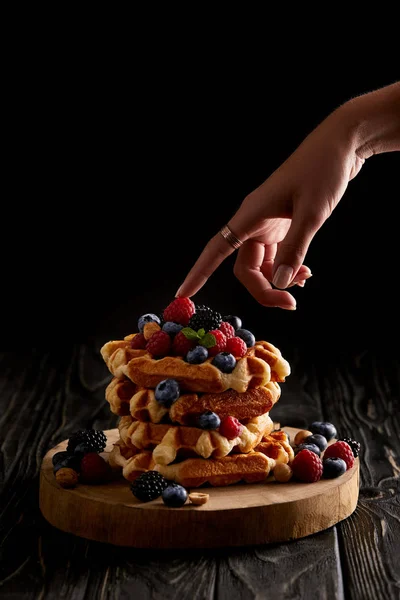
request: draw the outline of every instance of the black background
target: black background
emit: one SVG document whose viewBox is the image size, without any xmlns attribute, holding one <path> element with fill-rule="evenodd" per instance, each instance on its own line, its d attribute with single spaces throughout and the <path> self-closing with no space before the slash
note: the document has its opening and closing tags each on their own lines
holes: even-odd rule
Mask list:
<svg viewBox="0 0 400 600">
<path fill-rule="evenodd" d="M 355 73 L 351 65 L 321 69 L 317 64 L 288 66 L 283 59 L 272 68 L 269 62 L 255 74 L 220 63 L 191 65 L 165 61 L 160 60 L 139 70 L 137 61 L 130 69 L 116 69 L 114 64 L 100 64 L 87 59 L 77 68 L 69 68 L 67 60 L 37 76 L 31 64 L 23 75 L 25 94 L 10 92 L 14 132 L 6 163 L 12 190 L 3 207 L 1 248 L 3 276 L 1 323 L 4 350 L 13 346 L 31 347 L 72 342 L 99 335 L 106 341 L 136 330 L 137 318 L 145 312 L 159 312 L 168 304 L 209 238 L 227 221 L 247 194 L 270 175 L 320 121 L 345 100 L 396 81 L 398 74 L 390 65 Z M 397 345 L 398 323 L 398 247 L 399 153 L 371 157 L 350 185 L 336 210 L 314 239 L 305 262 L 314 274 L 303 289 L 293 289 L 299 307 L 293 312 L 260 307 L 232 274 L 234 255 L 223 264 L 193 299 L 226 313 L 238 314 L 255 335 L 281 345 L 307 345 L 337 352 L 392 342 Z"/>
</svg>

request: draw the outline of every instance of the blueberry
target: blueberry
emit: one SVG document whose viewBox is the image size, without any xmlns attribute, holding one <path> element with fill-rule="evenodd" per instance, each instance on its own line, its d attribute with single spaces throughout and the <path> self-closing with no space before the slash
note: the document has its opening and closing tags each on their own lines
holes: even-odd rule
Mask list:
<svg viewBox="0 0 400 600">
<path fill-rule="evenodd" d="M 79 473 L 80 469 L 81 456 L 77 455 L 69 455 L 56 463 L 53 468 L 53 473 L 55 474 L 59 469 L 64 468 L 70 468 Z"/>
<path fill-rule="evenodd" d="M 327 441 L 329 441 L 337 436 L 337 431 L 334 425 L 329 422 L 324 422 L 316 421 L 311 424 L 309 429 L 315 434 L 319 434 L 325 437 Z"/>
<path fill-rule="evenodd" d="M 213 358 L 212 363 L 214 365 L 221 371 L 224 373 L 231 373 L 234 369 L 236 365 L 236 361 L 235 357 L 231 354 L 226 352 L 220 352 Z"/>
<path fill-rule="evenodd" d="M 323 435 L 319 434 L 313 434 L 313 435 L 306 437 L 303 441 L 303 443 L 310 444 L 314 444 L 318 446 L 321 451 L 321 452 L 325 450 L 327 446 L 327 440 Z"/>
<path fill-rule="evenodd" d="M 74 447 L 73 453 L 81 456 L 85 455 L 85 454 L 93 452 L 93 449 L 83 442 L 81 442 Z"/>
<path fill-rule="evenodd" d="M 326 458 L 323 462 L 323 478 L 334 478 L 338 477 L 342 475 L 346 472 L 347 468 L 346 462 L 342 459 L 337 457 L 330 458 Z"/>
<path fill-rule="evenodd" d="M 155 389 L 155 397 L 156 401 L 166 407 L 170 407 L 179 397 L 180 393 L 180 389 L 179 384 L 176 380 L 172 379 L 165 379 L 158 384 Z"/>
<path fill-rule="evenodd" d="M 187 490 L 182 486 L 175 483 L 171 483 L 165 488 L 162 493 L 162 499 L 165 505 L 172 508 L 179 508 L 183 506 L 187 500 L 188 496 Z"/>
<path fill-rule="evenodd" d="M 223 321 L 229 323 L 234 327 L 235 331 L 242 328 L 242 321 L 239 317 L 231 315 L 226 315 L 228 316 L 223 317 Z"/>
<path fill-rule="evenodd" d="M 183 327 L 183 325 L 171 321 L 167 321 L 162 327 L 162 330 L 172 337 L 174 337 Z"/>
<path fill-rule="evenodd" d="M 198 427 L 202 429 L 210 430 L 214 430 L 219 428 L 221 422 L 219 416 L 215 413 L 211 411 L 206 411 L 199 416 L 197 420 Z"/>
<path fill-rule="evenodd" d="M 247 329 L 239 328 L 236 332 L 236 336 L 239 337 L 244 340 L 247 346 L 247 347 L 251 347 L 255 345 L 256 339 L 255 341 L 255 336 L 249 331 Z"/>
<path fill-rule="evenodd" d="M 200 345 L 196 345 L 193 349 L 189 350 L 186 356 L 186 361 L 191 364 L 200 364 L 204 362 L 208 357 L 208 351 L 206 347 Z"/>
<path fill-rule="evenodd" d="M 52 461 L 54 467 L 57 463 L 71 455 L 66 451 L 61 451 L 56 453 L 55 453 L 52 458 Z"/>
<path fill-rule="evenodd" d="M 152 313 L 148 313 L 141 316 L 138 321 L 138 326 L 139 332 L 143 333 L 143 330 L 146 323 L 155 322 L 160 325 L 160 318 L 156 315 Z"/>
<path fill-rule="evenodd" d="M 318 456 L 320 456 L 321 452 L 320 448 L 315 444 L 311 443 L 301 443 L 300 445 L 296 447 L 296 454 L 302 450 L 307 449 L 314 453 Z"/>
</svg>

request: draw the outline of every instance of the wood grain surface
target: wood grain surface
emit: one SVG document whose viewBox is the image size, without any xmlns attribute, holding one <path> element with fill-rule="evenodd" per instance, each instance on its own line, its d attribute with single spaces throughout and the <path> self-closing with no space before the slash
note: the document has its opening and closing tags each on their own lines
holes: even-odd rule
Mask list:
<svg viewBox="0 0 400 600">
<path fill-rule="evenodd" d="M 374 348 L 359 354 L 328 355 L 283 348 L 292 368 L 292 374 L 282 388 L 282 396 L 272 415 L 275 420 L 301 428 L 318 419 L 333 421 L 341 435 L 351 435 L 362 443 L 360 462 L 361 489 L 357 508 L 349 518 L 323 532 L 292 542 L 241 548 L 222 548 L 210 550 L 143 550 L 122 548 L 85 540 L 59 531 L 48 524 L 39 512 L 38 495 L 40 465 L 46 452 L 77 429 L 84 427 L 107 429 L 115 427 L 117 418 L 111 414 L 104 398 L 104 390 L 110 378 L 99 355 L 99 349 L 104 340 L 92 340 L 72 347 L 62 345 L 48 354 L 39 350 L 2 353 L 0 365 L 1 512 L 0 529 L 0 598 L 5 599 L 25 598 L 112 599 L 136 598 L 145 599 L 255 599 L 266 598 L 305 599 L 398 600 L 400 587 L 400 488 L 400 439 L 399 435 L 400 357 Z"/>
</svg>

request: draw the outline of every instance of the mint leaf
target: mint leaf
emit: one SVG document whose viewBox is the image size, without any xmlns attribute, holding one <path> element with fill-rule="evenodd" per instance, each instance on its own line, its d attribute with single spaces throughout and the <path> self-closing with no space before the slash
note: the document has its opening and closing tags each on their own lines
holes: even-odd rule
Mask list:
<svg viewBox="0 0 400 600">
<path fill-rule="evenodd" d="M 202 338 L 204 337 L 206 332 L 205 333 L 205 329 L 202 328 L 197 331 L 199 332 L 197 332 L 199 337 Z"/>
<path fill-rule="evenodd" d="M 207 334 L 203 336 L 200 342 L 201 345 L 207 348 L 210 348 L 216 345 L 216 339 L 214 335 L 209 333 L 207 333 Z"/>
<path fill-rule="evenodd" d="M 187 339 L 192 340 L 199 340 L 199 336 L 197 332 L 191 328 L 189 327 L 183 327 L 181 331 Z"/>
</svg>

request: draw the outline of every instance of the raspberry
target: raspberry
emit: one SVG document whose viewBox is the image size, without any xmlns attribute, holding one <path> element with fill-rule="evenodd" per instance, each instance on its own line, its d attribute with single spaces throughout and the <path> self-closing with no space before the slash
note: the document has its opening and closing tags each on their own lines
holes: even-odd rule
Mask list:
<svg viewBox="0 0 400 600">
<path fill-rule="evenodd" d="M 361 449 L 361 443 L 351 438 L 343 437 L 344 438 L 339 438 L 338 442 L 339 441 L 344 441 L 348 443 L 352 449 L 354 457 L 358 457 Z"/>
<path fill-rule="evenodd" d="M 138 333 L 131 339 L 130 343 L 130 347 L 133 349 L 145 349 L 147 341 L 146 340 L 143 333 Z"/>
<path fill-rule="evenodd" d="M 351 447 L 347 442 L 342 440 L 334 443 L 327 447 L 324 453 L 323 457 L 324 461 L 327 458 L 339 458 L 343 459 L 346 463 L 348 469 L 352 468 L 354 464 L 355 459 L 354 458 L 353 451 Z"/>
<path fill-rule="evenodd" d="M 183 297 L 183 298 L 178 297 L 174 300 L 164 309 L 163 314 L 163 318 L 165 322 L 171 321 L 186 326 L 188 325 L 190 319 L 195 312 L 195 304 L 188 298 Z"/>
<path fill-rule="evenodd" d="M 225 351 L 230 353 L 237 358 L 244 357 L 247 351 L 247 346 L 244 340 L 238 337 L 234 336 L 227 340 L 225 348 Z"/>
<path fill-rule="evenodd" d="M 177 356 L 185 356 L 190 350 L 194 348 L 197 343 L 196 340 L 190 340 L 186 338 L 182 331 L 179 331 L 176 335 L 173 340 L 172 347 L 172 353 Z"/>
<path fill-rule="evenodd" d="M 111 470 L 109 465 L 99 454 L 91 452 L 87 454 L 82 458 L 80 466 L 80 481 L 87 484 L 98 484 L 106 482 L 110 478 Z"/>
<path fill-rule="evenodd" d="M 148 341 L 146 345 L 147 351 L 154 356 L 158 357 L 162 357 L 168 355 L 171 349 L 171 339 L 169 335 L 161 330 L 154 333 Z"/>
<path fill-rule="evenodd" d="M 243 429 L 243 425 L 239 421 L 238 419 L 232 416 L 228 416 L 223 419 L 219 428 L 219 433 L 223 436 L 230 440 L 238 437 Z"/>
<path fill-rule="evenodd" d="M 228 322 L 227 321 L 223 321 L 220 326 L 219 329 L 223 332 L 227 339 L 229 339 L 235 336 L 235 330 L 233 326 Z"/>
<path fill-rule="evenodd" d="M 295 477 L 302 482 L 311 483 L 316 482 L 321 478 L 323 471 L 323 464 L 320 458 L 313 452 L 303 448 L 295 457 L 291 466 Z"/>
<path fill-rule="evenodd" d="M 216 340 L 216 344 L 210 348 L 208 348 L 209 354 L 209 356 L 214 356 L 220 352 L 223 352 L 225 349 L 227 339 L 223 332 L 217 329 L 213 329 L 208 333 L 213 334 Z"/>
</svg>

